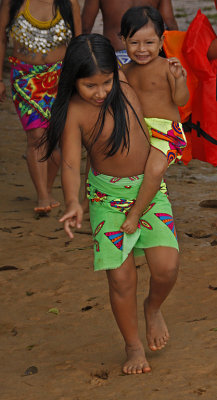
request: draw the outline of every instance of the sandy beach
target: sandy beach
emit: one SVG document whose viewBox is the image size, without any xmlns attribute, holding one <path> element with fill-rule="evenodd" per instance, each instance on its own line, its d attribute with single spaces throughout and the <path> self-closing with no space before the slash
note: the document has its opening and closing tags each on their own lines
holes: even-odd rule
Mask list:
<svg viewBox="0 0 217 400">
<path fill-rule="evenodd" d="M 217 261 L 217 228 L 213 224 L 217 219 L 216 208 L 202 208 L 200 202 L 207 199 L 217 199 L 217 170 L 212 166 L 194 159 L 186 166 L 180 163 L 169 168 L 166 178 L 174 213 L 180 248 L 180 271 L 175 287 L 163 306 L 163 311 L 171 337 L 166 347 L 158 352 L 152 352 L 147 348 L 142 302 L 147 293 L 149 282 L 149 273 L 146 261 L 142 258 L 137 261 L 138 278 L 138 312 L 140 331 L 153 372 L 144 375 L 126 376 L 121 371 L 121 366 L 125 359 L 124 344 L 113 317 L 110 307 L 107 282 L 104 272 L 93 273 L 92 237 L 88 218 L 84 220 L 82 229 L 75 233 L 74 241 L 69 241 L 58 219 L 65 212 L 60 177 L 55 180 L 54 195 L 61 203 L 60 207 L 52 210 L 49 216 L 41 218 L 35 216 L 33 210 L 36 203 L 34 189 L 28 174 L 25 157 L 26 140 L 11 100 L 9 80 L 9 69 L 6 61 L 5 74 L 7 85 L 7 100 L 0 108 L 1 121 L 0 174 L 1 189 L 0 222 L 0 248 L 1 252 L 0 271 L 0 361 L 0 399 L 5 400 L 147 400 L 212 400 L 216 400 L 217 362 L 216 356 L 217 344 L 217 278 L 216 273 Z M 217 25 L 216 11 L 212 0 L 183 2 L 172 0 L 180 29 L 185 30 L 199 8 L 208 15 L 216 31 Z M 102 25 L 100 15 L 93 30 L 101 33 Z M 85 151 L 82 160 L 81 175 L 84 183 Z"/>
</svg>

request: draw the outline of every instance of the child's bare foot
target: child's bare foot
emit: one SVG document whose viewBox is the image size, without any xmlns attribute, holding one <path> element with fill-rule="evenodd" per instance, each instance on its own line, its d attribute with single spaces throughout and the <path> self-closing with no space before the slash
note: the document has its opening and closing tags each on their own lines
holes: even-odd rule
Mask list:
<svg viewBox="0 0 217 400">
<path fill-rule="evenodd" d="M 53 198 L 50 202 L 50 206 L 51 208 L 55 208 L 60 206 L 60 202 L 54 199 Z"/>
<path fill-rule="evenodd" d="M 127 360 L 124 365 L 122 371 L 126 374 L 139 374 L 146 373 L 151 371 L 151 369 L 149 365 L 145 356 L 145 354 L 143 346 L 140 342 L 137 346 L 126 346 Z"/>
<path fill-rule="evenodd" d="M 34 210 L 37 214 L 46 214 L 50 212 L 51 210 L 51 208 L 49 200 L 39 200 L 38 202 L 38 206 L 35 207 Z"/>
<path fill-rule="evenodd" d="M 48 190 L 49 202 L 49 204 L 51 208 L 55 208 L 60 206 L 60 202 L 53 197 L 51 192 Z"/>
<path fill-rule="evenodd" d="M 147 340 L 149 347 L 152 351 L 160 350 L 160 349 L 164 348 L 169 338 L 169 335 L 167 327 L 161 312 L 160 309 L 156 310 L 151 309 L 151 308 L 148 303 L 148 299 L 146 299 L 144 303 L 144 311 L 146 322 L 146 334 Z"/>
</svg>

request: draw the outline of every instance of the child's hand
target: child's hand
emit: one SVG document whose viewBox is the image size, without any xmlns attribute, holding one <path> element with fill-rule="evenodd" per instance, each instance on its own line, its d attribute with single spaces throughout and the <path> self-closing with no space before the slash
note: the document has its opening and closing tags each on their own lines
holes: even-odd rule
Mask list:
<svg viewBox="0 0 217 400">
<path fill-rule="evenodd" d="M 177 79 L 181 77 L 187 78 L 187 73 L 185 69 L 183 67 L 178 59 L 174 57 L 168 59 L 169 63 L 169 67 L 171 74 L 175 77 L 173 78 Z"/>
<path fill-rule="evenodd" d="M 124 233 L 130 234 L 134 233 L 137 229 L 138 226 L 139 216 L 135 214 L 131 214 L 129 213 L 126 218 L 126 219 L 122 225 L 120 229 L 121 232 L 126 232 Z"/>
<path fill-rule="evenodd" d="M 72 239 L 74 238 L 74 236 L 71 230 L 71 228 L 81 228 L 82 225 L 81 225 L 83 217 L 83 211 L 82 207 L 79 202 L 75 201 L 71 203 L 70 203 L 64 215 L 60 218 L 59 222 L 64 222 L 64 229 L 68 236 Z"/>
</svg>

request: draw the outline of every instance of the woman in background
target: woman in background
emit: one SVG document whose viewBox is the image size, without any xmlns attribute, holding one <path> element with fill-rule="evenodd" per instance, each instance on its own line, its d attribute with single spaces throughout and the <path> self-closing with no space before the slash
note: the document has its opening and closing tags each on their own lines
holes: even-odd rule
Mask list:
<svg viewBox="0 0 217 400">
<path fill-rule="evenodd" d="M 27 136 L 27 163 L 30 175 L 37 193 L 37 206 L 33 209 L 37 213 L 47 213 L 61 204 L 52 197 L 52 186 L 59 168 L 60 158 L 58 149 L 54 150 L 50 158 L 44 163 L 39 162 L 44 152 L 44 148 L 36 148 L 40 139 L 49 123 L 50 110 L 56 96 L 60 72 L 67 45 L 71 37 L 79 35 L 81 30 L 80 8 L 77 0 L 2 0 L 0 7 L 0 102 L 5 101 L 6 91 L 3 79 L 3 65 L 8 38 L 11 38 L 13 45 L 13 56 L 9 58 L 11 65 L 11 80 L 13 100 L 19 117 Z"/>
</svg>

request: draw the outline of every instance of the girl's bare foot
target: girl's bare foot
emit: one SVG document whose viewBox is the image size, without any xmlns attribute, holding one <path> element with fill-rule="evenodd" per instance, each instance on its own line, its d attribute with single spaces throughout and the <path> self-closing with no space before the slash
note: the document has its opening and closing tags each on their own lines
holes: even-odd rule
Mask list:
<svg viewBox="0 0 217 400">
<path fill-rule="evenodd" d="M 58 201 L 53 197 L 51 192 L 49 191 L 48 190 L 49 196 L 49 204 L 51 208 L 55 208 L 60 206 L 60 202 Z"/>
<path fill-rule="evenodd" d="M 123 369 L 122 369 L 125 374 L 139 374 L 146 373 L 151 371 L 151 369 L 149 365 L 145 356 L 145 354 L 143 346 L 140 342 L 138 345 L 132 346 L 126 345 L 127 360 L 123 366 Z"/>
<path fill-rule="evenodd" d="M 169 338 L 169 335 L 167 327 L 161 312 L 160 309 L 156 310 L 153 310 L 150 306 L 148 302 L 148 298 L 144 302 L 144 311 L 146 322 L 146 335 L 148 344 L 150 349 L 153 351 L 159 350 L 163 348 L 166 344 Z"/>
<path fill-rule="evenodd" d="M 34 209 L 34 211 L 38 214 L 46 214 L 51 211 L 51 208 L 49 200 L 38 200 L 38 204 Z"/>
<path fill-rule="evenodd" d="M 50 206 L 51 208 L 55 208 L 60 206 L 60 202 L 54 199 L 53 198 L 50 202 Z"/>
</svg>

